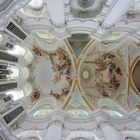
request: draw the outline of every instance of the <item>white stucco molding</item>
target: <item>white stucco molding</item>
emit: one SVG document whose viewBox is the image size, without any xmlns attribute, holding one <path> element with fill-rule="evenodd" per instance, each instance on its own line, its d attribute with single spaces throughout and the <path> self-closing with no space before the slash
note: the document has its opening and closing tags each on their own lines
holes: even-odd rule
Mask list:
<svg viewBox="0 0 140 140">
<path fill-rule="evenodd" d="M 128 115 L 121 118 L 110 118 L 110 123 L 112 123 L 115 127 L 117 130 L 122 131 L 129 129 L 130 130 L 134 130 L 132 131 L 136 130 L 140 130 L 140 124 L 139 126 L 140 122 L 140 111 L 137 109 L 134 110 L 128 114 Z"/>
<path fill-rule="evenodd" d="M 133 138 L 137 140 L 139 140 L 140 138 L 140 130 L 138 131 L 124 131 L 122 132 L 123 136 L 123 139 L 125 140 L 127 138 L 132 138 L 133 140 Z"/>
<path fill-rule="evenodd" d="M 68 136 L 67 140 L 79 139 L 79 138 L 83 139 L 82 138 L 86 139 L 90 140 L 88 139 L 93 140 L 99 140 L 99 138 L 94 134 L 90 132 L 82 131 L 75 131 L 77 132 L 73 132 Z"/>
<path fill-rule="evenodd" d="M 48 127 L 53 126 L 63 126 L 64 125 L 64 121 L 62 116 L 57 115 L 53 117 L 52 118 L 49 123 Z"/>
<path fill-rule="evenodd" d="M 97 126 L 98 123 L 96 118 L 100 116 L 101 116 L 108 122 L 116 128 L 116 129 L 121 131 L 124 130 L 124 126 L 125 127 L 129 128 L 131 123 L 131 129 L 134 130 L 139 128 L 139 123 L 138 123 L 140 120 L 140 111 L 136 109 L 137 110 L 135 110 L 126 116 L 119 118 L 112 118 L 107 114 L 101 110 L 97 110 L 88 115 L 89 116 L 83 117 L 75 117 L 62 110 L 58 110 L 51 113 L 45 118 L 37 118 L 29 117 L 29 115 L 26 119 L 27 123 L 32 125 L 33 124 L 42 124 L 42 125 L 46 124 L 46 128 L 47 127 L 51 119 L 56 116 L 61 116 L 59 117 L 63 118 L 65 125 L 67 125 L 67 123 L 73 125 L 78 125 L 83 126 L 81 125 L 86 124 L 90 125 L 88 123 L 94 127 L 98 127 Z"/>
<path fill-rule="evenodd" d="M 85 33 L 89 34 L 97 39 L 102 39 L 106 34 L 111 32 L 118 33 L 124 33 L 128 35 L 136 35 L 138 36 L 137 32 L 139 31 L 139 27 L 136 26 L 134 27 L 130 25 L 126 25 L 123 23 L 114 27 L 113 27 L 109 29 L 101 29 L 103 28 L 97 25 L 99 24 L 94 21 L 84 21 L 84 22 L 77 20 L 73 20 L 68 22 L 66 27 L 63 30 L 55 29 L 55 27 L 51 25 L 49 19 L 45 18 L 39 18 L 39 21 L 37 18 L 29 17 L 31 18 L 27 17 L 29 18 L 24 18 L 24 23 L 28 25 L 28 26 L 31 31 L 32 32 L 39 29 L 51 31 L 50 32 L 53 34 L 57 37 L 63 39 L 72 34 L 77 33 Z M 97 28 L 99 29 L 101 30 L 97 30 Z"/>
<path fill-rule="evenodd" d="M 4 24 L 5 24 L 6 21 L 19 9 L 23 7 L 28 4 L 31 0 L 15 0 L 11 3 L 10 4 L 5 10 L 3 10 L 0 14 L 0 27 Z"/>
</svg>

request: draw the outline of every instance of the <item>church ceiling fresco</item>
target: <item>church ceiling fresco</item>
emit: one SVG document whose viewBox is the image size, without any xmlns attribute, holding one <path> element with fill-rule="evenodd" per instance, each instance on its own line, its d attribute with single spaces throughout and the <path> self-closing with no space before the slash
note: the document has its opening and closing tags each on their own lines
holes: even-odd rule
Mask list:
<svg viewBox="0 0 140 140">
<path fill-rule="evenodd" d="M 31 99 L 33 106 L 32 110 L 29 115 L 36 116 L 43 116 L 47 115 L 53 111 L 59 109 L 65 110 L 69 113 L 74 116 L 83 116 L 88 114 L 96 109 L 100 108 L 106 111 L 112 116 L 116 116 L 121 117 L 131 111 L 140 100 L 138 96 L 139 93 L 135 95 L 135 89 L 139 92 L 137 84 L 136 84 L 134 75 L 138 73 L 138 70 L 139 60 L 135 60 L 139 55 L 134 49 L 139 49 L 134 41 L 133 42 L 129 41 L 124 42 L 115 46 L 110 51 L 110 47 L 104 48 L 104 45 L 100 42 L 93 39 L 90 39 L 85 36 L 85 40 L 82 39 L 85 44 L 81 43 L 81 50 L 79 56 L 76 57 L 74 48 L 75 46 L 75 41 L 77 44 L 77 38 L 72 38 L 78 36 L 75 34 L 71 38 L 65 39 L 63 43 L 55 51 L 49 52 L 41 47 L 36 45 L 33 46 L 32 51 L 34 55 L 34 59 L 30 65 L 28 66 L 30 70 L 30 77 L 28 81 L 32 83 L 34 90 Z M 81 40 L 81 35 L 82 34 L 78 34 L 79 35 Z M 82 36 L 84 39 L 84 34 Z M 134 60 L 136 61 L 134 65 Z"/>
<path fill-rule="evenodd" d="M 125 110 L 129 110 L 126 104 L 127 104 L 127 95 L 126 93 L 128 89 L 128 85 L 127 80 L 128 82 L 127 67 L 128 66 L 127 59 L 127 44 L 124 44 L 120 46 L 114 47 L 114 50 L 110 50 L 108 49 L 104 50 L 104 45 L 101 45 L 103 44 L 98 42 L 88 48 L 87 50 L 84 57 L 81 61 L 79 73 L 79 77 L 80 85 L 82 92 L 94 109 L 101 108 L 109 110 L 114 106 L 114 101 L 118 104 L 123 107 L 124 103 L 125 105 Z M 112 100 L 112 105 L 108 103 L 109 104 L 104 106 L 103 102 L 104 103 L 106 99 L 108 99 Z M 103 99 L 102 106 L 99 107 L 98 102 L 101 100 L 99 99 Z M 116 111 L 118 111 L 117 108 Z M 125 47 L 123 46 L 126 45 Z"/>
<path fill-rule="evenodd" d="M 80 81 L 83 88 L 85 92 L 89 90 L 87 89 L 92 89 L 94 92 L 91 94 L 93 95 L 87 95 L 90 94 L 91 93 L 86 93 L 88 94 L 86 95 L 100 98 L 105 97 L 110 97 L 120 92 L 121 92 L 124 87 L 125 76 L 124 75 L 125 71 L 124 67 L 124 63 L 119 56 L 116 55 L 111 52 L 104 53 L 100 52 L 96 52 L 92 57 L 87 57 L 84 61 L 81 66 L 81 72 Z M 87 71 L 87 76 L 86 74 Z"/>
<path fill-rule="evenodd" d="M 34 94 L 37 99 L 41 96 L 51 97 L 54 98 L 55 101 L 58 102 L 59 106 L 63 106 L 62 105 L 69 93 L 71 89 L 73 77 L 72 64 L 68 54 L 64 49 L 60 48 L 58 48 L 55 52 L 49 53 L 46 51 L 42 49 L 35 46 L 33 48 L 34 59 L 32 63 L 28 66 L 30 69 L 30 77 L 29 81 L 32 82 L 33 88 L 34 86 Z M 36 100 L 33 96 L 33 99 L 31 100 Z"/>
</svg>

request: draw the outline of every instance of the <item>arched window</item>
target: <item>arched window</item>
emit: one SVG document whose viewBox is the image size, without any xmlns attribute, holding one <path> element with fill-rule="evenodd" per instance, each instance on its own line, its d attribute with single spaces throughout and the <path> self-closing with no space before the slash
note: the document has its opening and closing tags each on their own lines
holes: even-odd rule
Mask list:
<svg viewBox="0 0 140 140">
<path fill-rule="evenodd" d="M 15 99 L 15 101 L 20 99 L 24 97 L 24 92 L 22 90 L 18 91 L 14 90 L 16 91 L 9 91 L 4 94 L 9 95 L 11 95 L 13 99 L 14 101 Z"/>
<path fill-rule="evenodd" d="M 7 51 L 9 54 L 14 55 L 21 56 L 22 54 L 22 57 L 25 53 L 25 49 L 18 45 L 17 46 L 16 44 L 12 50 L 7 50 Z"/>
<path fill-rule="evenodd" d="M 16 90 L 8 91 L 4 94 L 9 95 L 11 95 L 14 101 L 16 101 L 25 97 L 29 96 L 30 95 L 32 91 L 32 87 L 31 84 L 27 83 L 23 88 L 22 90 Z"/>
<path fill-rule="evenodd" d="M 0 43 L 3 39 L 3 37 L 0 33 Z"/>
<path fill-rule="evenodd" d="M 18 77 L 19 75 L 19 69 L 17 67 L 13 66 L 9 66 L 8 69 L 12 72 L 9 74 L 9 78 L 13 78 L 11 79 Z"/>
</svg>

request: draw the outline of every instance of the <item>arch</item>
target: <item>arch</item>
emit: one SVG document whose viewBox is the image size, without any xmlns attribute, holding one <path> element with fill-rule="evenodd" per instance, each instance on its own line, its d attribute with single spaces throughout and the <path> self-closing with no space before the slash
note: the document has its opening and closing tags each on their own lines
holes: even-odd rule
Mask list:
<svg viewBox="0 0 140 140">
<path fill-rule="evenodd" d="M 89 132 L 81 131 L 79 132 L 78 130 L 77 132 L 73 132 L 68 136 L 67 140 L 101 140 L 94 134 Z"/>
<path fill-rule="evenodd" d="M 124 140 L 139 140 L 140 138 L 140 132 L 138 131 L 127 131 L 123 132 L 124 136 L 123 137 Z"/>
<path fill-rule="evenodd" d="M 122 116 L 127 114 L 127 112 L 123 107 L 113 100 L 111 99 L 99 99 L 98 103 L 98 107 L 100 108 L 104 108 L 104 111 L 111 115 L 112 113 L 112 116 L 117 116 L 115 117 L 119 116 L 117 117 L 122 117 Z"/>
<path fill-rule="evenodd" d="M 24 131 L 18 134 L 18 137 L 22 140 L 41 140 L 40 131 L 32 130 L 26 130 L 28 131 Z"/>
<path fill-rule="evenodd" d="M 140 92 L 137 86 L 139 85 L 138 80 L 136 79 L 138 75 L 135 75 L 139 73 L 137 72 L 139 68 L 140 58 L 138 55 L 134 60 L 131 65 L 130 78 L 130 85 L 133 91 L 138 95 L 140 95 Z"/>
</svg>

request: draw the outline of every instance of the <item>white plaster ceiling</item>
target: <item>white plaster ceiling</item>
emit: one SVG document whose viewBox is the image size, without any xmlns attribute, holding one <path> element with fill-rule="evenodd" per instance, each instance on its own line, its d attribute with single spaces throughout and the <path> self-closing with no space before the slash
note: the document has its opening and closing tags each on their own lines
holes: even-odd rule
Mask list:
<svg viewBox="0 0 140 140">
<path fill-rule="evenodd" d="M 24 43 L 32 42 L 31 50 L 33 53 L 32 46 L 36 45 L 35 46 L 40 49 L 39 56 L 32 56 L 31 52 L 26 51 L 24 56 L 28 62 L 27 64 L 29 69 L 32 67 L 30 74 L 34 74 L 35 79 L 29 80 L 28 77 L 29 74 L 23 77 L 31 82 L 32 86 L 35 82 L 41 88 L 43 89 L 39 99 L 35 101 L 32 105 L 32 111 L 38 111 L 33 107 L 40 105 L 38 108 L 42 111 L 39 107 L 43 107 L 44 103 L 49 101 L 47 100 L 51 98 L 52 102 L 48 102 L 51 106 L 48 110 L 62 109 L 67 110 L 71 109 L 69 102 L 72 96 L 73 96 L 72 102 L 74 100 L 73 105 L 77 103 L 75 100 L 75 90 L 79 90 L 79 95 L 84 102 L 85 103 L 81 102 L 81 108 L 79 109 L 88 107 L 88 109 L 92 111 L 99 107 L 98 99 L 91 99 L 92 96 L 88 97 L 86 95 L 87 89 L 86 91 L 84 86 L 87 84 L 87 86 L 92 85 L 95 79 L 93 78 L 95 74 L 96 68 L 90 65 L 82 66 L 83 62 L 90 56 L 89 60 L 95 61 L 97 57 L 100 61 L 100 57 L 104 54 L 111 53 L 118 58 L 113 61 L 117 66 L 121 68 L 124 77 L 114 75 L 118 78 L 121 87 L 118 91 L 114 89 L 109 95 L 115 94 L 116 95 L 107 97 L 112 100 L 111 105 L 114 101 L 118 104 L 123 108 L 120 112 L 124 115 L 129 111 L 132 106 L 128 102 L 128 86 L 129 81 L 128 70 L 124 68 L 128 67 L 128 57 L 132 57 L 130 50 L 134 52 L 134 50 L 138 56 L 135 40 L 133 45 L 129 42 L 129 38 L 126 38 L 132 36 L 136 38 L 140 37 L 139 36 L 139 8 L 135 5 L 139 3 L 138 1 L 133 7 L 125 9 L 128 13 L 124 13 L 124 15 L 120 17 L 120 20 L 112 26 L 107 27 L 102 24 L 105 20 L 111 9 L 114 4 L 115 0 L 107 0 L 102 9 L 97 16 L 83 19 L 84 18 L 76 18 L 71 14 L 70 9 L 70 2 L 65 0 L 64 6 L 61 12 L 64 10 L 62 22 L 55 23 L 55 19 L 52 23 L 52 19 L 55 15 L 58 22 L 59 16 L 55 12 L 50 16 L 50 12 L 54 10 L 57 5 L 52 6 L 50 1 L 51 8 L 50 10 L 47 4 L 47 1 L 44 0 L 37 3 L 35 1 L 25 6 L 25 3 L 21 3 L 17 11 L 13 14 L 12 19 L 22 28 L 27 31 L 31 40 Z M 49 63 L 48 56 L 45 56 L 45 54 L 50 53 L 55 53 L 58 47 L 60 47 L 67 52 L 67 57 L 71 60 L 72 66 L 72 78 L 73 82 L 68 94 L 67 96 L 59 95 L 61 100 L 55 99 L 59 97 L 53 93 L 53 97 L 49 95 L 52 88 L 54 92 L 57 92 L 66 86 L 67 82 L 63 76 L 60 85 L 54 85 L 52 82 L 55 76 Z M 77 33 L 85 33 L 90 35 L 92 39 L 90 45 L 85 45 L 85 47 L 77 60 L 74 55 L 74 51 L 68 42 L 68 40 L 63 40 L 72 35 Z M 42 31 L 51 34 L 50 39 L 53 43 L 48 42 L 48 36 L 44 38 L 41 36 L 43 43 L 38 43 L 36 39 L 37 39 L 36 33 Z M 111 108 L 109 103 L 108 106 L 104 106 L 101 102 L 100 105 L 103 109 L 109 109 L 114 110 L 119 112 L 118 106 L 113 107 Z M 109 78 L 107 79 L 109 72 L 106 67 L 106 73 L 99 73 L 103 75 L 105 80 L 104 83 L 109 83 Z M 87 91 L 93 96 L 94 89 L 91 88 Z M 45 95 L 46 101 L 43 101 L 43 105 L 41 105 L 41 100 Z M 81 82 L 80 75 L 86 81 L 84 84 Z M 44 58 L 40 58 L 36 61 L 35 57 L 39 57 L 43 54 Z M 105 99 L 105 97 L 101 96 L 99 98 Z M 33 92 L 37 91 L 34 87 Z M 83 72 L 79 71 L 85 68 Z M 119 71 L 116 67 L 115 71 Z M 92 78 L 91 82 L 88 78 Z M 33 67 L 31 62 L 34 62 Z M 58 106 L 55 109 L 54 105 Z M 124 109 L 126 112 L 121 111 Z M 31 1 L 25 1 L 28 3 Z M 77 110 L 74 107 L 73 110 Z M 30 112 L 32 115 L 34 113 Z M 58 9 L 61 7 L 57 7 Z M 46 50 L 50 48 L 50 50 Z M 45 112 L 46 114 L 49 112 Z M 98 58 L 97 53 L 99 56 Z"/>
</svg>

